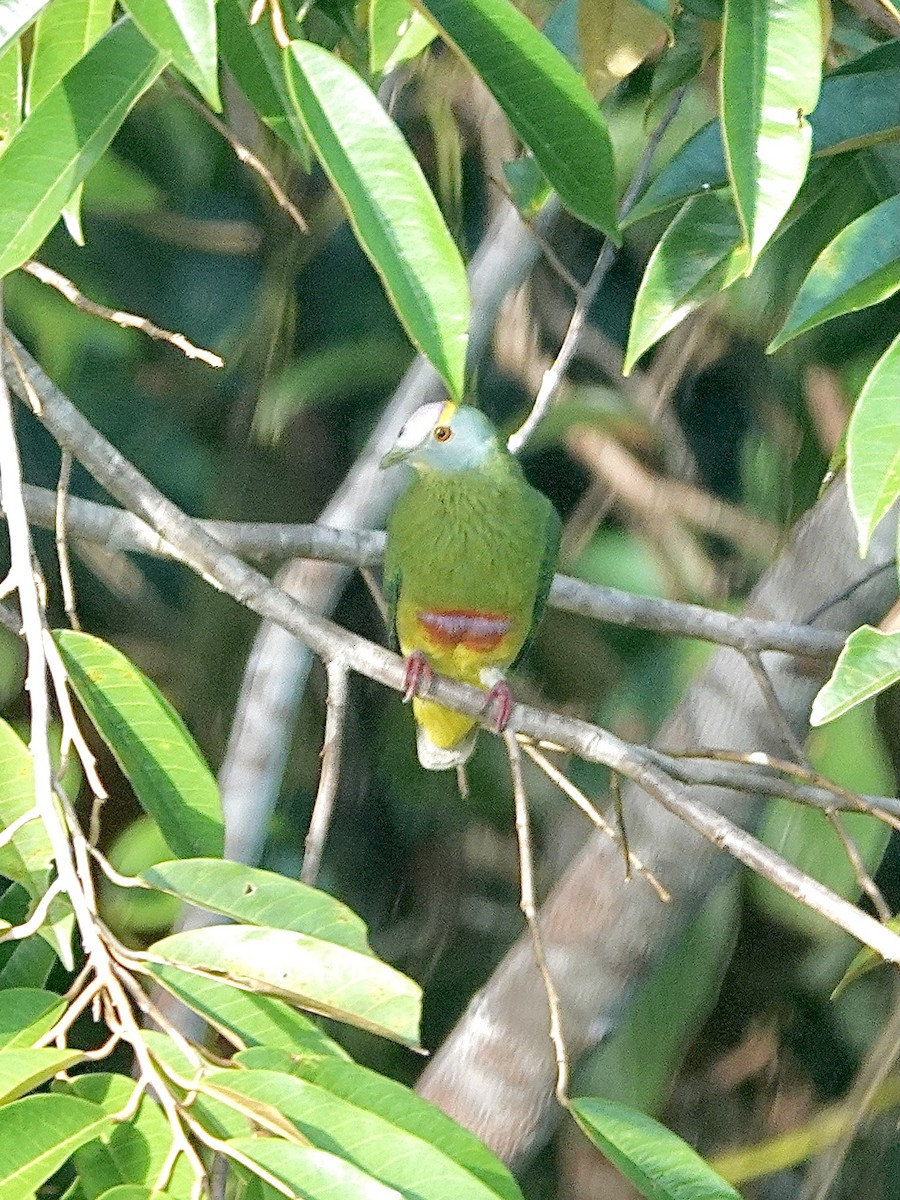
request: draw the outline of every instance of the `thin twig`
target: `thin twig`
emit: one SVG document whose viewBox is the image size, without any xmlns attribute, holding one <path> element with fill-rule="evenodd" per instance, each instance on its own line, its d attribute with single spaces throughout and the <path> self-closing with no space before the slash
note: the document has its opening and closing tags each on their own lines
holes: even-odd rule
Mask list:
<svg viewBox="0 0 900 1200">
<path fill-rule="evenodd" d="M 169 88 L 183 101 L 193 108 L 231 147 L 239 161 L 243 163 L 258 175 L 269 191 L 277 204 L 303 233 L 309 233 L 309 226 L 302 214 L 272 172 L 252 150 L 239 140 L 229 127 L 213 112 L 186 88 L 170 75 L 165 75 L 164 79 Z"/>
<path fill-rule="evenodd" d="M 275 40 L 279 47 L 286 49 L 290 44 L 290 38 L 287 32 L 279 0 L 254 0 L 249 16 L 249 23 L 254 26 L 259 20 L 268 6 L 270 14 L 270 19 Z"/>
<path fill-rule="evenodd" d="M 211 367 L 218 368 L 224 367 L 225 363 L 221 356 L 191 343 L 184 335 L 160 328 L 145 317 L 106 307 L 86 297 L 72 281 L 58 272 L 35 260 L 29 260 L 23 264 L 21 269 L 59 292 L 75 307 L 89 314 L 111 322 L 123 328 L 137 330 L 156 340 L 167 342 L 181 351 L 187 358 L 198 360 Z"/>
<path fill-rule="evenodd" d="M 604 242 L 590 276 L 580 291 L 564 338 L 553 364 L 545 373 L 533 405 L 524 423 L 510 437 L 507 444 L 511 453 L 518 453 L 524 446 L 545 415 L 576 351 L 578 343 L 589 309 L 615 260 L 616 245 L 608 238 Z M 656 149 L 678 110 L 685 91 L 684 86 L 674 92 L 660 121 L 650 136 L 617 214 L 619 222 L 629 213 L 646 183 Z"/>
<path fill-rule="evenodd" d="M 26 939 L 36 932 L 45 923 L 50 905 L 61 893 L 62 889 L 58 879 L 50 884 L 47 890 L 38 901 L 32 914 L 27 920 L 0 933 L 0 943 L 9 941 Z"/>
<path fill-rule="evenodd" d="M 75 606 L 74 588 L 72 578 L 66 531 L 66 508 L 73 456 L 67 451 L 62 451 L 61 462 L 57 486 L 57 498 L 55 516 L 55 542 L 62 589 L 64 609 L 71 627 L 77 631 L 81 628 Z"/>
<path fill-rule="evenodd" d="M 706 759 L 679 752 L 666 753 L 650 747 L 643 747 L 643 753 L 675 779 L 689 786 L 719 786 L 738 792 L 769 797 L 778 796 L 816 809 L 865 812 L 900 831 L 900 800 L 890 797 L 855 796 L 850 801 L 838 791 L 753 769 L 761 765 L 756 752 L 740 753 L 734 763 L 711 756 Z"/>
<path fill-rule="evenodd" d="M 520 904 L 531 938 L 535 961 L 543 982 L 549 1013 L 549 1034 L 554 1050 L 557 1072 L 555 1093 L 560 1106 L 566 1107 L 568 1100 L 569 1063 L 562 1024 L 562 1006 L 548 964 L 538 921 L 534 887 L 534 869 L 527 798 L 522 771 L 519 743 L 514 733 L 505 731 L 503 736 L 509 760 L 512 781 L 515 812 L 515 827 L 518 845 L 520 874 Z"/>
<path fill-rule="evenodd" d="M 348 687 L 348 666 L 338 658 L 326 662 L 327 688 L 325 729 L 321 758 L 321 770 L 318 788 L 305 842 L 305 848 L 300 877 L 301 881 L 311 885 L 315 884 L 330 823 L 339 780 L 341 756 L 346 718 Z"/>
<path fill-rule="evenodd" d="M 627 856 L 626 874 L 631 869 L 643 876 L 654 889 L 662 902 L 671 903 L 672 895 L 636 854 L 625 847 L 621 834 L 608 823 L 583 792 L 561 771 L 534 746 L 525 741 L 520 741 L 522 749 L 560 790 L 573 801 L 576 805 L 600 831 L 612 841 L 622 847 Z"/>
<path fill-rule="evenodd" d="M 758 652 L 747 650 L 744 655 L 748 665 L 758 685 L 774 725 L 786 747 L 793 756 L 797 763 L 805 767 L 809 766 L 805 751 L 789 722 L 766 669 Z"/>
</svg>

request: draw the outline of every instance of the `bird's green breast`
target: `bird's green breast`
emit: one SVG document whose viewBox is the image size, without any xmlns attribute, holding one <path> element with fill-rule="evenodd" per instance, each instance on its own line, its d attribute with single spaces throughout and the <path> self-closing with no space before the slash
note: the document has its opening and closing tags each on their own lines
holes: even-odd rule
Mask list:
<svg viewBox="0 0 900 1200">
<path fill-rule="evenodd" d="M 386 579 L 399 582 L 399 602 L 430 610 L 471 610 L 509 615 L 525 636 L 529 630 L 551 529 L 555 536 L 556 515 L 549 501 L 523 479 L 515 463 L 495 471 L 465 471 L 452 474 L 428 473 L 417 476 L 397 503 L 388 524 L 388 546 L 385 565 Z"/>
</svg>

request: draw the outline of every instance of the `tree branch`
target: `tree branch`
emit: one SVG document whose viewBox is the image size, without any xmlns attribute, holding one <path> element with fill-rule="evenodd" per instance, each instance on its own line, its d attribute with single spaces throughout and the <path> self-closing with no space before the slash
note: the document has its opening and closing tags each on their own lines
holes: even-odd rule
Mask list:
<svg viewBox="0 0 900 1200">
<path fill-rule="evenodd" d="M 557 609 L 610 623 L 710 641 L 746 652 L 772 650 L 832 661 L 842 649 L 846 634 L 799 624 L 735 615 L 681 602 L 641 596 L 557 574 L 548 602 Z M 366 568 L 380 563 L 383 557 L 385 535 L 381 531 L 335 528 L 323 525 L 290 525 L 202 520 L 197 523 L 225 547 L 241 557 L 260 564 L 289 556 Z M 184 562 L 177 550 L 138 517 L 127 511 L 70 496 L 67 502 L 66 528 L 72 538 L 101 543 L 108 550 L 129 550 Z M 29 518 L 40 527 L 53 528 L 55 494 L 44 488 L 24 487 Z"/>
</svg>

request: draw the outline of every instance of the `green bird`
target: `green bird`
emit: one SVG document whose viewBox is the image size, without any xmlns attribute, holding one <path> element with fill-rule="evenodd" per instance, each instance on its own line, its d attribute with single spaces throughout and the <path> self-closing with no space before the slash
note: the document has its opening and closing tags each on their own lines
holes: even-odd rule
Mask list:
<svg viewBox="0 0 900 1200">
<path fill-rule="evenodd" d="M 381 467 L 405 463 L 414 469 L 414 477 L 398 501 L 388 521 L 384 579 L 389 606 L 392 645 L 407 658 L 404 701 L 412 700 L 419 761 L 428 770 L 444 770 L 462 766 L 473 752 L 478 730 L 477 720 L 415 695 L 434 672 L 487 689 L 486 707 L 494 706 L 498 731 L 506 726 L 513 701 L 503 673 L 521 658 L 540 621 L 553 578 L 560 542 L 560 519 L 549 500 L 526 482 L 520 467 L 486 417 L 472 406 L 433 402 L 421 406 L 407 421 Z"/>
</svg>

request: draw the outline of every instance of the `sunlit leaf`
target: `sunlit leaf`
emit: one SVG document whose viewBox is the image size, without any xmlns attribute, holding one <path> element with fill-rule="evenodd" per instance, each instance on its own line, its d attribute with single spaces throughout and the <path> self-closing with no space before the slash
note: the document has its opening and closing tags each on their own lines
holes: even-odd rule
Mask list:
<svg viewBox="0 0 900 1200">
<path fill-rule="evenodd" d="M 143 38 L 127 17 L 122 19 L 103 36 L 27 117 L 0 157 L 0 194 L 5 199 L 0 216 L 0 277 L 29 259 L 53 227 L 69 197 L 107 147 L 129 111 L 164 69 L 167 60 Z"/>
<path fill-rule="evenodd" d="M 378 960 L 334 944 L 291 931 L 235 925 L 176 933 L 152 945 L 151 956 L 164 962 L 228 978 L 260 992 L 277 995 L 321 1015 L 333 1017 L 413 1046 L 417 1044 L 422 991 L 414 982 Z"/>
<path fill-rule="evenodd" d="M 0 1049 L 28 1048 L 45 1033 L 53 1027 L 67 1007 L 66 1001 L 56 994 L 36 988 L 21 988 L 4 991 L 3 1001 L 0 1005 Z"/>
<path fill-rule="evenodd" d="M 0 1050 L 0 1104 L 5 1104 L 24 1095 L 52 1077 L 60 1071 L 65 1070 L 82 1059 L 84 1053 L 77 1049 L 58 1049 L 54 1047 L 31 1047 Z"/>
<path fill-rule="evenodd" d="M 821 77 L 821 22 L 818 0 L 727 0 L 725 11 L 721 74 L 722 124 L 726 159 L 736 205 L 750 251 L 746 270 L 750 271 L 790 207 L 806 175 L 813 136 L 807 118 L 818 102 Z"/>
<path fill-rule="evenodd" d="M 821 725 L 841 715 L 854 706 L 884 690 L 900 679 L 900 632 L 886 633 L 865 624 L 851 634 L 842 650 L 831 676 L 817 695 L 813 704 L 810 722 L 813 726 Z"/>
<path fill-rule="evenodd" d="M 16 39 L 48 4 L 51 0 L 4 0 L 0 7 L 0 54 L 4 51 L 10 43 Z"/>
<path fill-rule="evenodd" d="M 480 1140 L 437 1108 L 401 1084 L 376 1072 L 332 1057 L 328 1059 L 303 1058 L 297 1063 L 296 1072 L 320 1087 L 358 1108 L 377 1115 L 399 1130 L 426 1140 L 451 1158 L 502 1200 L 521 1200 L 521 1192 L 517 1183 L 506 1167 L 488 1150 Z"/>
<path fill-rule="evenodd" d="M 36 818 L 23 825 L 4 846 L 0 846 L 0 875 L 21 884 L 35 901 L 47 890 L 53 854 L 49 836 L 42 820 Z M 0 831 L 7 828 L 35 807 L 34 765 L 29 749 L 14 730 L 4 721 L 0 720 Z"/>
<path fill-rule="evenodd" d="M 436 21 L 444 37 L 469 61 L 499 103 L 519 137 L 529 149 L 567 208 L 587 223 L 597 227 L 618 241 L 614 167 L 611 147 L 605 123 L 581 76 L 559 51 L 507 0 L 417 0 L 418 5 Z"/>
<path fill-rule="evenodd" d="M 235 1092 L 252 1100 L 273 1105 L 312 1145 L 338 1154 L 372 1176 L 415 1200 L 498 1200 L 498 1193 L 455 1159 L 449 1149 L 436 1143 L 424 1132 L 412 1131 L 394 1124 L 387 1115 L 360 1106 L 307 1080 L 262 1069 L 212 1073 L 205 1082 L 212 1091 Z M 343 1064 L 351 1076 L 360 1069 L 351 1064 Z"/>
<path fill-rule="evenodd" d="M 371 0 L 369 7 L 368 30 L 369 34 L 370 66 L 373 72 L 388 74 L 403 62 L 415 57 L 430 44 L 437 35 L 437 28 L 405 0 Z"/>
<path fill-rule="evenodd" d="M 326 1035 L 308 1018 L 277 998 L 246 991 L 226 981 L 209 978 L 163 964 L 148 964 L 148 970 L 155 980 L 230 1040 L 251 1047 L 260 1045 L 297 1054 L 347 1056 L 345 1051 Z"/>
<path fill-rule="evenodd" d="M 98 1138 L 74 1151 L 73 1161 L 85 1198 L 92 1200 L 112 1188 L 125 1184 L 153 1187 L 172 1148 L 172 1129 L 165 1114 L 153 1094 L 144 1093 L 136 1111 L 128 1121 L 115 1123 Z M 82 1075 L 72 1080 L 54 1084 L 54 1094 L 76 1097 L 89 1102 L 111 1117 L 121 1112 L 133 1097 L 136 1080 L 124 1075 L 102 1072 Z M 188 1163 L 182 1158 L 176 1162 L 167 1185 L 167 1193 L 174 1200 L 192 1200 L 192 1172 Z"/>
<path fill-rule="evenodd" d="M 893 195 L 845 226 L 820 254 L 801 286 L 785 324 L 768 348 L 768 352 L 773 352 L 797 335 L 841 314 L 861 309 L 884 300 L 900 288 L 900 198 Z"/>
<path fill-rule="evenodd" d="M 41 13 L 36 24 L 32 52 L 29 64 L 26 106 L 29 112 L 35 108 L 51 89 L 84 55 L 109 28 L 114 0 L 54 0 L 51 8 Z"/>
<path fill-rule="evenodd" d="M 20 1200 L 38 1188 L 65 1163 L 76 1149 L 98 1136 L 111 1125 L 111 1118 L 97 1106 L 75 1097 L 51 1094 L 40 1094 L 26 1097 L 0 1108 L 0 1146 L 2 1150 L 3 1175 L 0 1179 L 0 1200 Z"/>
<path fill-rule="evenodd" d="M 868 376 L 853 411 L 847 431 L 848 486 L 852 513 L 856 524 L 861 554 L 866 554 L 874 530 L 900 494 L 900 347 L 899 335 L 879 359 Z"/>
<path fill-rule="evenodd" d="M 666 231 L 651 255 L 636 297 L 623 369 L 627 375 L 647 349 L 683 320 L 686 315 L 729 286 L 744 272 L 747 258 L 740 227 L 730 195 L 718 192 L 695 197 L 685 205 Z"/>
<path fill-rule="evenodd" d="M 570 1110 L 585 1134 L 648 1200 L 741 1200 L 739 1193 L 710 1167 L 686 1142 L 647 1115 L 619 1103 L 595 1098 L 581 1098 L 570 1101 Z"/>
<path fill-rule="evenodd" d="M 289 84 L 310 141 L 342 201 L 360 244 L 381 277 L 394 308 L 412 341 L 444 379 L 452 395 L 460 399 L 463 391 L 469 308 L 468 284 L 462 259 L 421 170 L 402 134 L 358 75 L 334 55 L 310 42 L 294 41 L 287 58 Z"/>
<path fill-rule="evenodd" d="M 23 78 L 21 41 L 15 41 L 0 56 L 0 153 L 2 153 L 12 136 L 21 124 L 23 97 Z"/>
<path fill-rule="evenodd" d="M 144 872 L 142 877 L 148 883 L 192 904 L 226 915 L 239 922 L 294 931 L 337 944 L 363 954 L 371 955 L 365 924 L 352 910 L 322 891 L 272 872 L 221 859 L 190 859 L 159 863 Z"/>
<path fill-rule="evenodd" d="M 217 110 L 221 108 L 218 88 L 216 26 L 214 0 L 123 0 L 123 5 L 144 34 L 198 89 L 210 105 Z"/>
<path fill-rule="evenodd" d="M 386 1186 L 336 1155 L 317 1149 L 298 1146 L 276 1138 L 236 1138 L 228 1143 L 252 1161 L 293 1189 L 296 1195 L 304 1200 L 403 1200 L 402 1194 L 393 1188 Z"/>
<path fill-rule="evenodd" d="M 897 103 L 898 73 L 893 70 L 861 70 L 856 74 L 835 74 L 823 80 L 819 104 L 808 120 L 812 130 L 812 156 L 817 157 L 845 152 L 896 137 L 900 134 L 900 107 Z M 698 193 L 722 187 L 728 180 L 720 123 L 712 120 L 691 137 L 652 181 L 622 225 L 629 225 Z"/>
<path fill-rule="evenodd" d="M 153 684 L 119 651 L 91 635 L 67 629 L 53 633 L 78 698 L 130 781 L 143 808 L 156 820 L 162 833 L 175 855 L 221 855 L 223 848 L 223 821 L 217 784 L 182 719 Z"/>
</svg>

